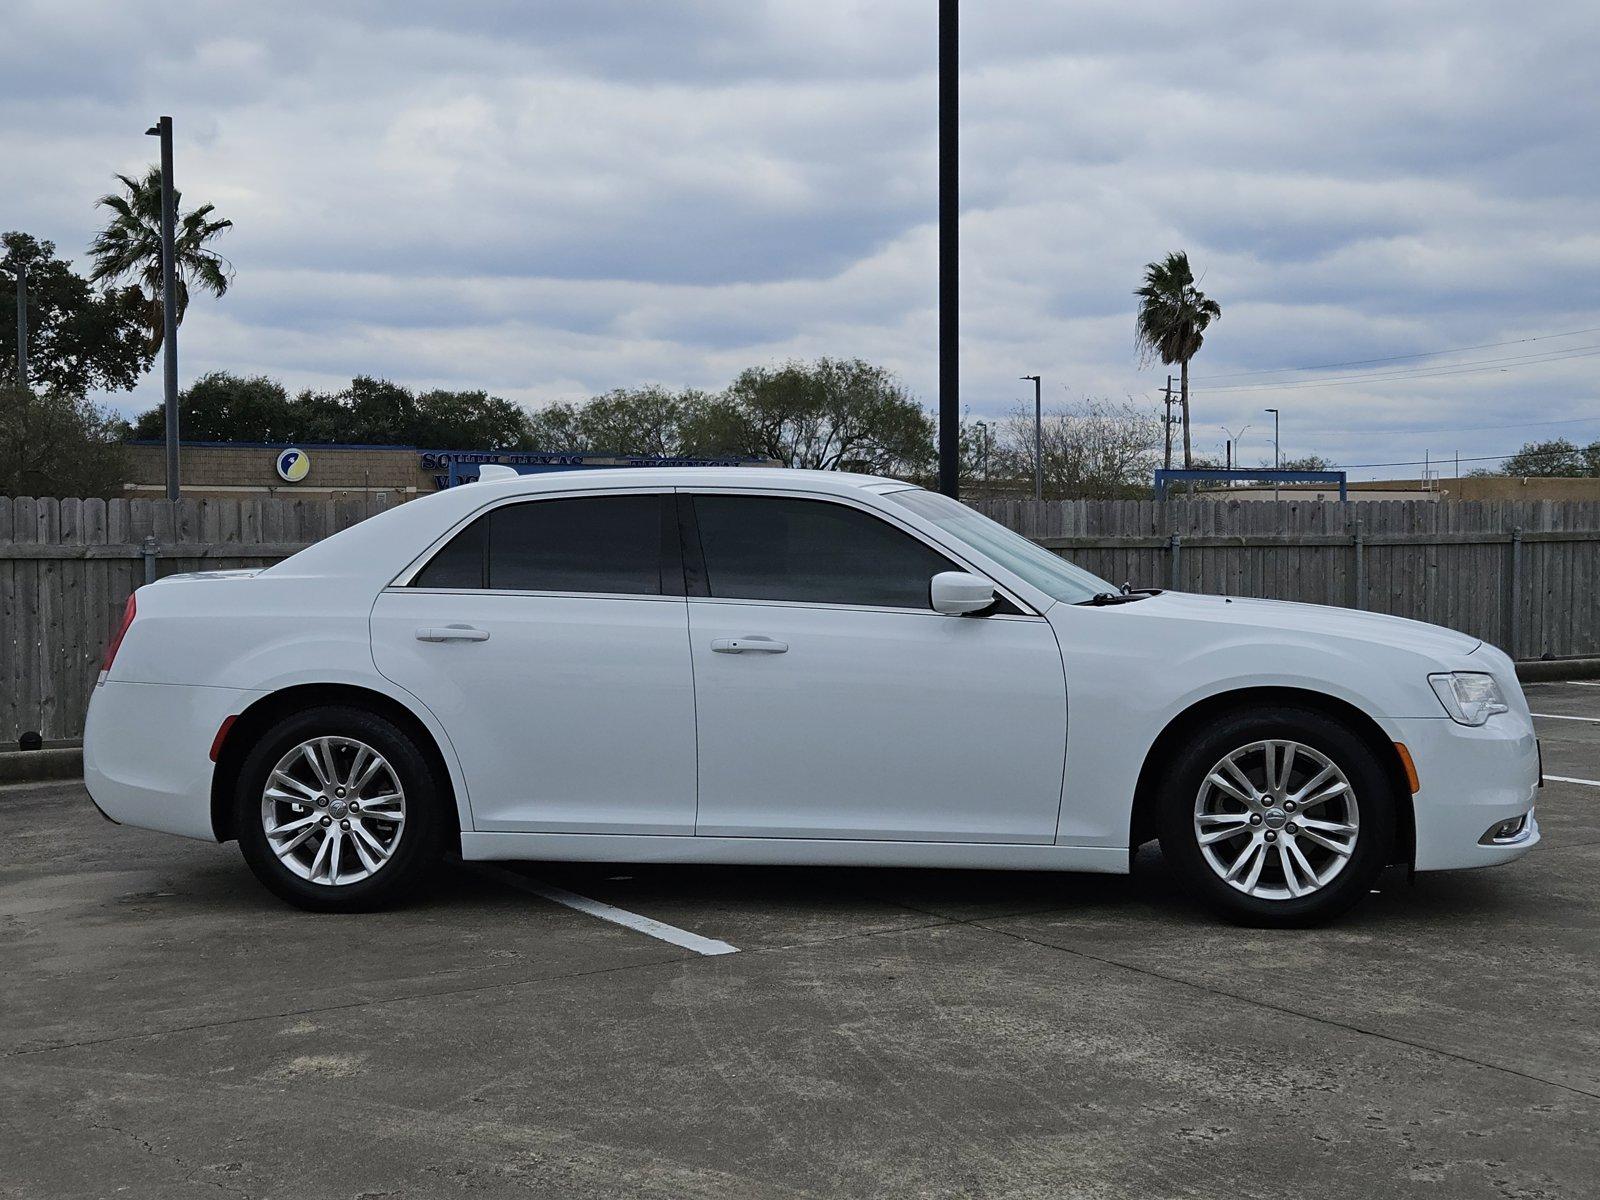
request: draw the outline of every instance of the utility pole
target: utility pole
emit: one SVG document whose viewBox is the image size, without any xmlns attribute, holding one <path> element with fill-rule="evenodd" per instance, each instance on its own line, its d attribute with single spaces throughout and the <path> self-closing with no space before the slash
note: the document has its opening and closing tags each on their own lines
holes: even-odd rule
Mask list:
<svg viewBox="0 0 1600 1200">
<path fill-rule="evenodd" d="M 166 498 L 176 501 L 180 494 L 178 387 L 177 382 L 177 329 L 174 238 L 175 212 L 173 167 L 172 118 L 161 115 L 156 125 L 146 130 L 146 134 L 160 138 L 162 225 L 161 233 L 162 251 L 163 355 L 165 406 Z"/>
<path fill-rule="evenodd" d="M 939 491 L 958 499 L 960 467 L 958 305 L 958 0 L 939 0 L 939 98 L 938 102 L 939 210 Z"/>
<path fill-rule="evenodd" d="M 20 387 L 26 389 L 28 384 L 27 333 L 28 335 L 27 306 L 26 265 L 19 256 L 16 263 L 17 380 Z"/>
<path fill-rule="evenodd" d="M 1168 374 L 1166 386 L 1163 391 L 1165 408 L 1163 421 L 1164 425 L 1164 468 L 1170 470 L 1172 466 L 1172 407 L 1174 400 L 1171 374 Z"/>
<path fill-rule="evenodd" d="M 1041 377 L 1035 374 L 1019 377 L 1025 381 L 1032 381 L 1035 386 L 1035 500 L 1042 500 L 1042 410 Z"/>
<path fill-rule="evenodd" d="M 1275 408 L 1268 408 L 1263 411 L 1272 413 L 1274 417 L 1274 471 L 1281 469 L 1281 458 L 1279 434 L 1279 410 Z M 1279 498 L 1280 480 L 1274 478 L 1274 496 L 1275 500 Z"/>
<path fill-rule="evenodd" d="M 977 421 L 975 426 L 980 438 L 979 450 L 980 460 L 980 471 L 983 482 L 985 499 L 989 498 L 989 427 L 986 421 Z"/>
</svg>

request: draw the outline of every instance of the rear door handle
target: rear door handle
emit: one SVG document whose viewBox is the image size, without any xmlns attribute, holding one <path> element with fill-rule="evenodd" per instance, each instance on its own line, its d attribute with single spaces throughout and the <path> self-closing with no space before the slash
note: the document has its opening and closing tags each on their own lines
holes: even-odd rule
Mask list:
<svg viewBox="0 0 1600 1200">
<path fill-rule="evenodd" d="M 415 630 L 416 640 L 428 642 L 485 642 L 491 637 L 488 631 L 465 625 L 451 625 L 442 627 L 420 627 Z"/>
<path fill-rule="evenodd" d="M 789 648 L 788 643 L 765 637 L 754 636 L 737 638 L 719 638 L 711 640 L 711 647 L 714 652 L 734 654 L 747 653 L 758 653 L 779 654 L 787 652 Z"/>
</svg>

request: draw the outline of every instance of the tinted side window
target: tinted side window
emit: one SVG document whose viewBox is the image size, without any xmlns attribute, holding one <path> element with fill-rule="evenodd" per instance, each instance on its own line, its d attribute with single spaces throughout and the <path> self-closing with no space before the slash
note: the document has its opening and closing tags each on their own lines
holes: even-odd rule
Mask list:
<svg viewBox="0 0 1600 1200">
<path fill-rule="evenodd" d="M 710 596 L 719 597 L 929 609 L 931 576 L 942 571 L 961 569 L 936 551 L 879 518 L 850 507 L 829 502 L 772 497 L 698 495 L 694 502 Z"/>
<path fill-rule="evenodd" d="M 417 576 L 413 586 L 649 595 L 663 595 L 663 500 L 658 494 L 543 500 L 499 507 L 477 520 L 442 549 Z"/>
<path fill-rule="evenodd" d="M 437 552 L 413 580 L 411 586 L 425 588 L 481 589 L 487 587 L 487 543 L 488 521 L 486 517 L 475 521 Z"/>
</svg>

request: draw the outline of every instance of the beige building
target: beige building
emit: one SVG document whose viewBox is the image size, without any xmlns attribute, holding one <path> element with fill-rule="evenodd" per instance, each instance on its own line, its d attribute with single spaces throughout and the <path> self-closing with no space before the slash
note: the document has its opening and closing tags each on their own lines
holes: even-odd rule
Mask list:
<svg viewBox="0 0 1600 1200">
<path fill-rule="evenodd" d="M 397 503 L 475 478 L 479 463 L 498 463 L 517 467 L 525 472 L 653 465 L 782 465 L 771 460 L 743 457 L 708 459 L 666 459 L 608 454 L 432 450 L 414 447 L 306 444 L 298 446 L 245 443 L 187 442 L 180 444 L 181 493 L 192 498 L 263 496 L 327 499 L 368 498 L 383 503 Z M 129 497 L 159 497 L 165 494 L 165 447 L 160 441 L 129 442 L 130 480 L 124 487 Z"/>
</svg>

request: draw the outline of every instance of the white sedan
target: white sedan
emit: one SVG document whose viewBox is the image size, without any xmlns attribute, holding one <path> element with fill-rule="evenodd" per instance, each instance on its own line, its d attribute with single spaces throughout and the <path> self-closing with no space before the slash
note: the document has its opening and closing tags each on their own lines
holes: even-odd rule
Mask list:
<svg viewBox="0 0 1600 1200">
<path fill-rule="evenodd" d="M 1361 899 L 1387 863 L 1431 870 L 1503 864 L 1537 844 L 1538 746 L 1510 659 L 1473 637 L 1425 624 L 1338 608 L 1167 592 L 1123 592 L 946 497 L 893 480 L 840 473 L 690 468 L 559 473 L 477 482 L 394 508 L 267 569 L 170 576 L 132 596 L 89 708 L 84 757 L 88 792 L 112 821 L 213 841 L 236 840 L 262 884 L 290 903 L 321 910 L 369 909 L 404 897 L 447 850 L 469 860 L 550 860 L 1047 869 L 1125 873 L 1136 848 L 1153 838 L 1193 894 L 1239 920 L 1286 925 L 1327 918 Z"/>
</svg>

